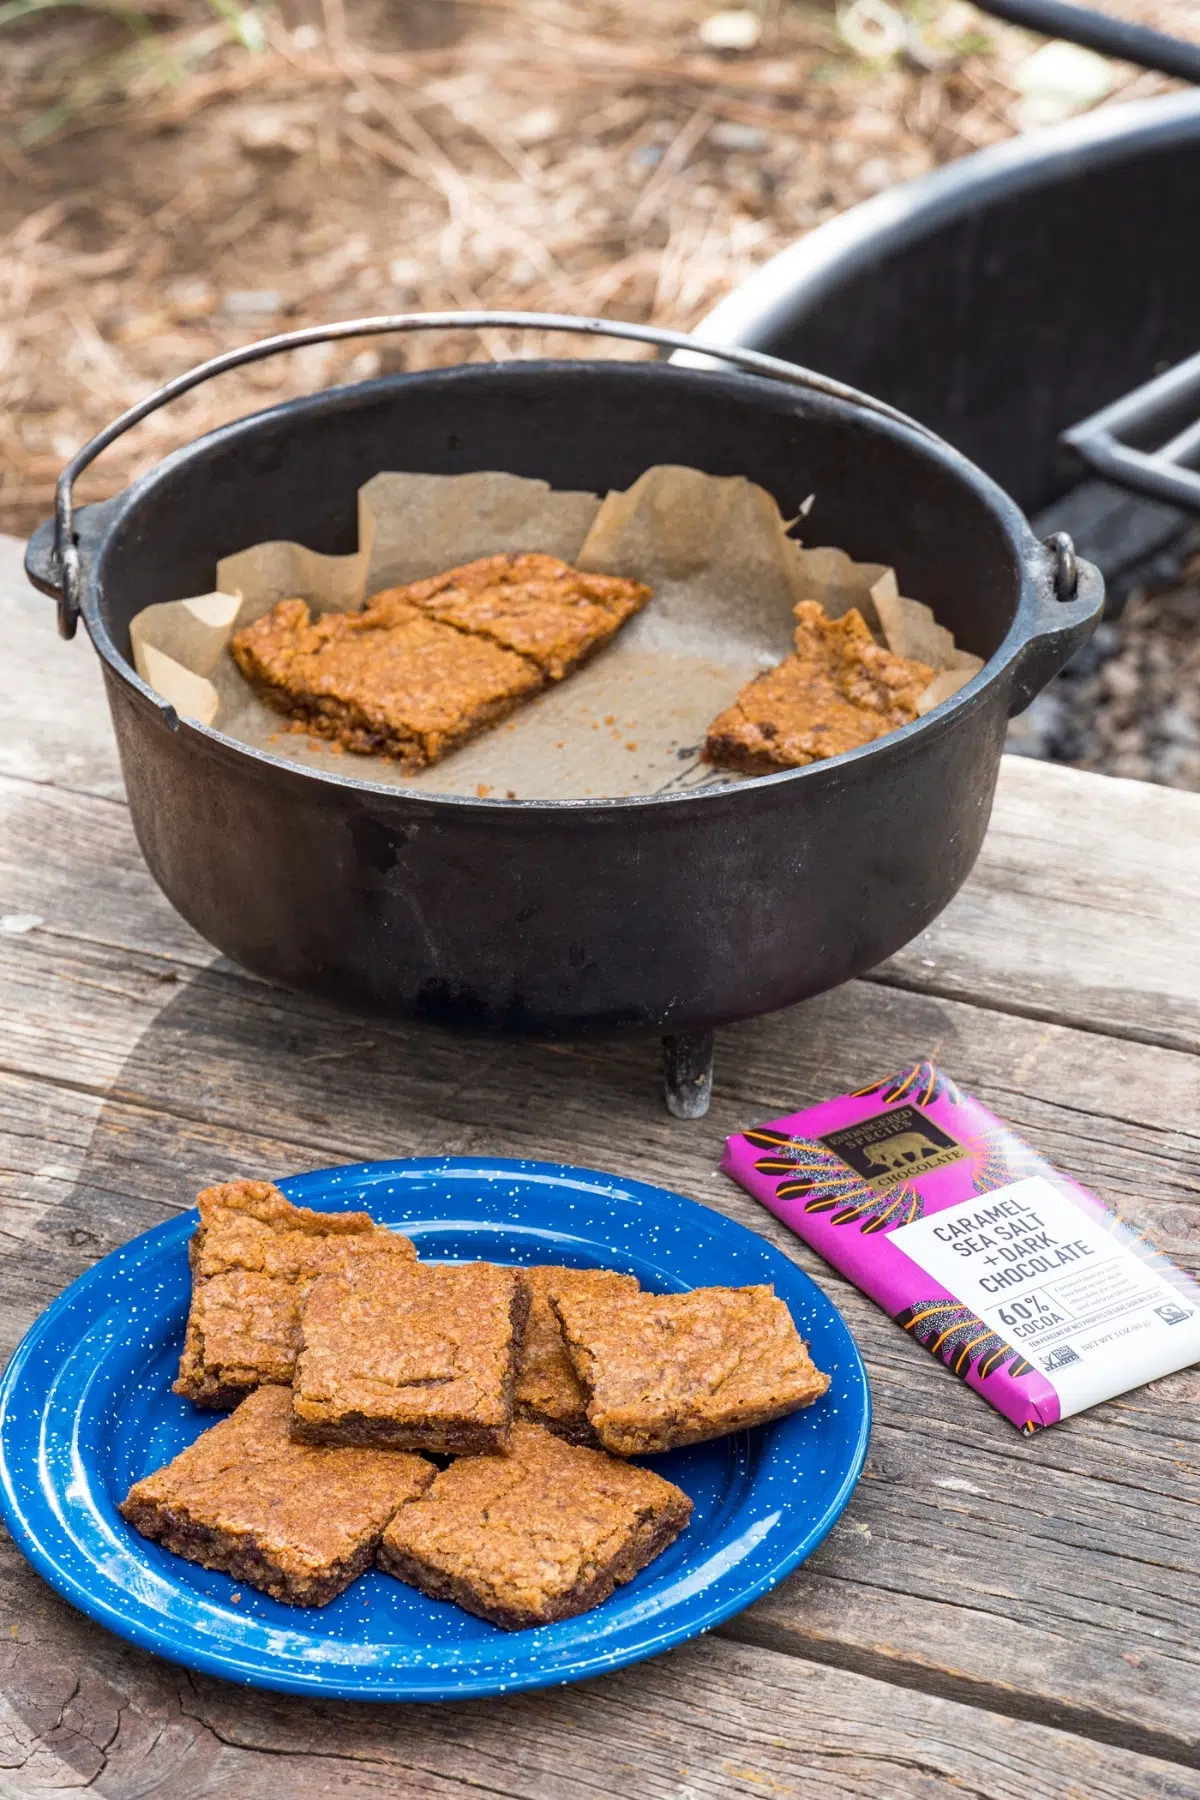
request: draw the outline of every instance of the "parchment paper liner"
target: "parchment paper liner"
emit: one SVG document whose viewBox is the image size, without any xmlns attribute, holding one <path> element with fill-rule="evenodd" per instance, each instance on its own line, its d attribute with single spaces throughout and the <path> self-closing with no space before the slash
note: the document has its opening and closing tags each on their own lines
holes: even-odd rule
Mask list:
<svg viewBox="0 0 1200 1800">
<path fill-rule="evenodd" d="M 219 562 L 212 594 L 149 606 L 130 621 L 135 667 L 179 713 L 287 761 L 405 789 L 507 798 L 596 798 L 641 794 L 747 779 L 698 761 L 707 726 L 751 676 L 779 662 L 792 649 L 793 606 L 814 597 L 836 618 L 856 604 L 880 642 L 939 671 L 920 703 L 922 713 L 950 696 L 983 665 L 961 650 L 927 607 L 901 597 L 891 568 L 854 562 L 839 549 L 801 549 L 769 494 L 741 477 L 712 477 L 683 466 L 651 468 L 628 490 L 599 498 L 498 471 L 449 476 L 381 472 L 358 491 L 359 551 L 347 556 L 327 556 L 291 542 L 263 543 Z M 546 551 L 585 569 L 648 580 L 655 597 L 614 641 L 572 677 L 549 688 L 504 723 L 424 772 L 406 775 L 386 759 L 351 754 L 301 732 L 255 698 L 227 648 L 233 632 L 288 596 L 304 598 L 317 610 L 353 610 L 379 588 L 428 576 L 476 557 L 508 550 Z"/>
</svg>

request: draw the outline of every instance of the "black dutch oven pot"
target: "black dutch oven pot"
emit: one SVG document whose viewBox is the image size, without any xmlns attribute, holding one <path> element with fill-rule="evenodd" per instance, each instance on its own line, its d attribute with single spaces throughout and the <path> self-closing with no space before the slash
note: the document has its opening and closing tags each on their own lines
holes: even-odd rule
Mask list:
<svg viewBox="0 0 1200 1800">
<path fill-rule="evenodd" d="M 213 945 L 256 973 L 355 1007 L 505 1032 L 564 1034 L 632 1026 L 664 1035 L 670 1108 L 693 1117 L 708 1104 L 712 1027 L 789 1005 L 862 973 L 904 945 L 943 909 L 973 866 L 988 821 L 1007 725 L 1092 631 L 1103 605 L 1102 580 L 1061 541 L 1042 546 L 1008 497 L 957 451 L 891 408 L 822 377 L 746 350 L 717 351 L 738 373 L 652 362 L 517 362 L 410 373 L 300 398 L 220 429 L 172 455 L 115 499 L 73 512 L 71 482 L 123 429 L 213 373 L 306 342 L 438 325 L 561 328 L 651 342 L 662 351 L 708 347 L 651 328 L 519 314 L 448 314 L 353 322 L 292 333 L 214 360 L 141 403 L 79 453 L 60 480 L 56 521 L 34 534 L 26 565 L 35 585 L 58 599 L 65 634 L 81 614 L 101 659 L 137 838 L 156 881 L 183 916 Z M 804 539 L 896 566 L 903 591 L 923 598 L 986 668 L 945 706 L 880 741 L 802 769 L 723 787 L 611 800 L 517 801 L 420 794 L 295 767 L 180 717 L 139 679 L 130 663 L 129 619 L 146 604 L 211 590 L 216 560 L 260 541 L 286 537 L 331 554 L 355 549 L 356 489 L 382 469 L 447 473 L 500 469 L 602 494 L 667 461 L 747 477 L 769 490 L 787 514 L 811 491 L 819 496 Z"/>
</svg>

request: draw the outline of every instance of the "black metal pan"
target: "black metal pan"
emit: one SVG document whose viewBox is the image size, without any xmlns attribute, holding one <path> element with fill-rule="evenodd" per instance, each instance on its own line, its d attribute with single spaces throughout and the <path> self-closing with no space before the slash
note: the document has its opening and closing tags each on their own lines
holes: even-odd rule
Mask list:
<svg viewBox="0 0 1200 1800">
<path fill-rule="evenodd" d="M 519 314 L 465 314 L 359 321 L 287 335 L 216 360 L 140 404 L 77 455 L 60 480 L 57 521 L 34 534 L 26 565 L 35 585 L 57 598 L 65 632 L 81 614 L 101 659 L 137 836 L 154 877 L 185 918 L 218 948 L 256 972 L 356 1007 L 506 1032 L 655 1031 L 668 1041 L 668 1102 L 693 1116 L 707 1104 L 712 1027 L 796 1002 L 871 968 L 925 927 L 953 896 L 974 863 L 987 823 L 1007 724 L 1090 634 L 1103 606 L 1102 580 L 1062 542 L 1040 545 L 1014 503 L 954 449 L 882 403 L 752 351 L 720 351 L 737 373 L 651 362 L 517 362 L 410 373 L 297 399 L 223 428 L 177 452 L 113 500 L 74 512 L 70 488 L 79 471 L 131 423 L 218 370 L 304 342 L 439 325 L 551 326 L 642 340 L 667 350 L 707 348 L 667 331 Z M 292 537 L 326 553 L 355 549 L 355 490 L 383 468 L 450 473 L 498 468 L 601 494 L 666 461 L 747 477 L 770 490 L 786 513 L 815 492 L 805 538 L 896 567 L 903 591 L 925 600 L 986 667 L 949 703 L 886 739 L 807 768 L 728 786 L 610 798 L 516 801 L 379 786 L 354 773 L 312 772 L 177 716 L 133 671 L 128 620 L 146 604 L 211 590 L 216 560 L 261 540 Z"/>
</svg>

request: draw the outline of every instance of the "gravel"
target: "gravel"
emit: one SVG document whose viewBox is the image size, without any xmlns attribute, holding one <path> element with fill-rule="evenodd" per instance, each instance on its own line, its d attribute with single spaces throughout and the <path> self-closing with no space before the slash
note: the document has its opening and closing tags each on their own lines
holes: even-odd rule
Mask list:
<svg viewBox="0 0 1200 1800">
<path fill-rule="evenodd" d="M 1120 618 L 1106 620 L 1074 660 L 1009 728 L 1008 752 L 1066 764 L 1082 769 L 1200 792 L 1200 545 L 1182 570 L 1182 579 L 1167 588 L 1134 588 Z"/>
</svg>

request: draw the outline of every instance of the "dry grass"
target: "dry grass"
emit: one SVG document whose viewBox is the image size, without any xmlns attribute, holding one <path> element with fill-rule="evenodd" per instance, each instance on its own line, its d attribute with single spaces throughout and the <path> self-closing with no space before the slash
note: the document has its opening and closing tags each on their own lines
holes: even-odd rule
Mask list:
<svg viewBox="0 0 1200 1800">
<path fill-rule="evenodd" d="M 219 350 L 293 325 L 399 308 L 491 305 L 597 313 L 687 327 L 755 266 L 808 229 L 870 193 L 1012 133 L 1022 118 L 1012 73 L 1036 42 L 980 16 L 962 0 L 907 0 L 905 47 L 879 61 L 866 57 L 871 18 L 897 19 L 889 0 L 860 0 L 848 27 L 829 4 L 756 0 L 761 40 L 742 55 L 707 50 L 698 30 L 711 7 L 697 0 L 423 0 L 324 0 L 315 13 L 239 6 L 238 0 L 174 0 L 155 16 L 51 6 L 4 30 L 0 91 L 6 135 L 0 139 L 0 528 L 23 532 L 47 512 L 58 467 L 85 437 L 155 385 Z M 84 494 L 111 492 L 175 444 L 278 396 L 419 362 L 538 353 L 543 346 L 494 335 L 300 352 L 191 395 L 104 458 Z M 1122 0 L 1122 14 L 1178 29 L 1194 0 Z M 1168 84 L 1118 68 L 1111 98 L 1154 93 Z"/>
</svg>

